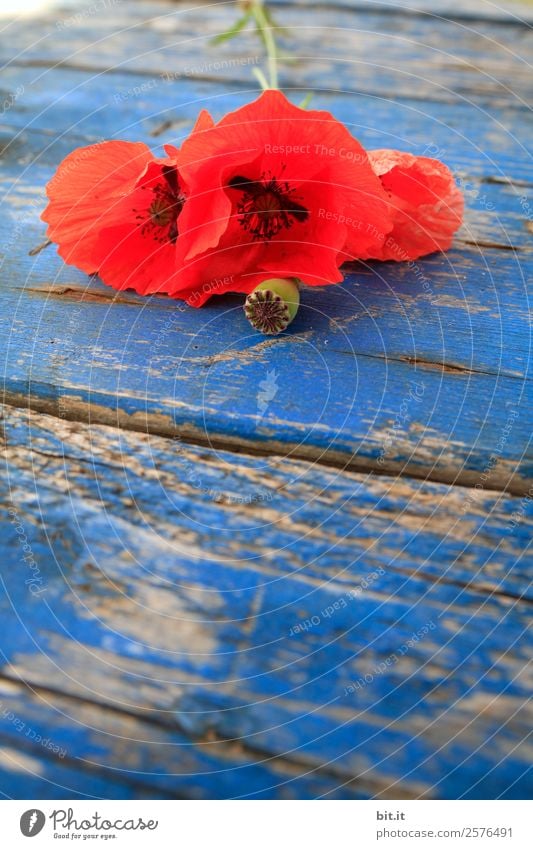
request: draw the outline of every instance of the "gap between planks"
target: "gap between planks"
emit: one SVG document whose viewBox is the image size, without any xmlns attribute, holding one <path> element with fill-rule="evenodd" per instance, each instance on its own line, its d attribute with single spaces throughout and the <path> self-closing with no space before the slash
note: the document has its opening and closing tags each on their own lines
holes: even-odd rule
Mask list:
<svg viewBox="0 0 533 849">
<path fill-rule="evenodd" d="M 517 17 L 517 3 L 513 5 L 508 14 L 504 13 L 498 17 L 483 14 L 481 8 L 477 12 L 463 11 L 452 6 L 447 10 L 443 9 L 434 11 L 430 8 L 424 9 L 405 4 L 397 4 L 383 0 L 374 0 L 370 3 L 343 3 L 338 0 L 330 3 L 321 1 L 313 3 L 313 9 L 327 12 L 335 10 L 360 14 L 386 15 L 390 17 L 409 18 L 430 18 L 434 21 L 448 22 L 461 24 L 468 23 L 491 24 L 507 24 L 528 29 L 532 21 L 531 10 L 526 7 L 519 10 L 524 14 L 524 18 Z M 269 0 L 272 6 L 279 9 L 288 8 L 296 11 L 305 8 L 305 3 L 291 0 Z M 501 8 L 492 6 L 502 12 Z"/>
<path fill-rule="evenodd" d="M 37 684 L 6 674 L 4 669 L 0 674 L 0 682 L 15 686 L 30 697 L 34 697 L 48 703 L 48 698 L 58 697 L 66 702 L 87 706 L 125 718 L 150 725 L 170 734 L 174 731 L 183 735 L 198 747 L 213 747 L 212 754 L 237 768 L 252 764 L 266 766 L 281 765 L 283 773 L 299 777 L 303 770 L 306 777 L 312 775 L 343 782 L 343 786 L 350 786 L 357 789 L 358 778 L 347 769 L 336 768 L 334 763 L 327 766 L 294 755 L 294 750 L 287 754 L 272 754 L 268 750 L 245 743 L 242 738 L 224 738 L 212 728 L 200 736 L 193 735 L 174 718 L 174 722 L 162 721 L 154 710 L 146 711 L 144 715 L 100 701 L 83 698 L 77 694 Z M 61 762 L 104 776 L 108 774 L 109 770 L 90 761 L 67 757 Z M 375 797 L 383 794 L 386 799 L 390 781 L 365 776 L 364 785 Z M 24 746 L 25 750 L 56 763 L 54 754 L 30 745 Z M 129 781 L 119 776 L 119 781 L 133 788 L 155 790 L 155 785 L 137 781 Z M 402 798 L 418 798 L 415 789 L 410 792 L 408 782 L 402 793 Z M 187 798 L 181 795 L 162 791 L 164 795 L 173 798 Z M 0 741 L 13 742 L 0 732 Z"/>
<path fill-rule="evenodd" d="M 266 440 L 260 444 L 238 437 L 224 436 L 213 436 L 207 439 L 202 431 L 192 426 L 185 428 L 176 427 L 166 415 L 146 412 L 141 419 L 132 416 L 117 407 L 113 409 L 99 405 L 87 403 L 76 397 L 64 397 L 60 416 L 57 402 L 48 399 L 16 393 L 4 390 L 0 402 L 9 407 L 50 415 L 56 418 L 89 425 L 105 425 L 120 429 L 173 439 L 178 437 L 182 443 L 254 457 L 288 457 L 292 460 L 311 462 L 322 468 L 371 475 L 413 479 L 469 488 L 476 487 L 483 470 L 429 469 L 423 470 L 408 463 L 386 461 L 378 466 L 373 460 L 361 458 L 334 450 L 322 451 L 313 445 L 282 443 L 272 440 Z M 484 489 L 523 497 L 531 492 L 531 484 L 527 480 L 495 474 L 490 482 L 484 482 Z"/>
<path fill-rule="evenodd" d="M 158 76 L 162 77 L 166 71 L 142 69 L 129 69 L 125 67 L 103 67 L 88 63 L 61 61 L 52 64 L 47 60 L 10 61 L 9 67 L 32 68 L 44 68 L 51 71 L 64 69 L 70 71 L 88 73 L 94 76 L 111 75 L 127 75 L 151 78 Z M 245 91 L 249 88 L 253 96 L 258 95 L 259 91 L 253 89 L 250 81 L 235 77 L 221 77 L 208 74 L 189 74 L 176 72 L 175 81 L 189 80 L 198 83 L 207 83 L 227 88 L 232 87 L 240 91 L 245 84 Z M 457 95 L 453 97 L 441 96 L 437 97 L 427 94 L 419 94 L 412 89 L 407 95 L 405 91 L 388 91 L 387 101 L 408 101 L 455 105 L 457 101 Z M 314 85 L 312 87 L 315 94 L 331 94 L 350 97 L 359 96 L 383 98 L 383 93 L 380 89 L 362 87 L 337 89 L 329 87 L 324 88 Z M 304 81 L 291 86 L 290 83 L 282 80 L 283 88 L 286 92 L 306 92 L 310 86 Z M 527 106 L 509 101 L 506 105 L 527 112 Z M 155 135 L 161 135 L 165 130 L 160 127 Z M 484 93 L 473 90 L 472 95 Z"/>
</svg>

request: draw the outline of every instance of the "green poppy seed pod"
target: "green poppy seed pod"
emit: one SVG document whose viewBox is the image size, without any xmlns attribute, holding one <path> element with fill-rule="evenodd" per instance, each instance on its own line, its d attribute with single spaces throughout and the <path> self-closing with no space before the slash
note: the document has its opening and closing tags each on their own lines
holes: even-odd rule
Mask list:
<svg viewBox="0 0 533 849">
<path fill-rule="evenodd" d="M 292 322 L 299 308 L 300 298 L 298 282 L 297 278 L 271 278 L 262 282 L 247 296 L 244 306 L 245 315 L 254 328 L 265 334 L 274 335 L 283 331 Z"/>
</svg>

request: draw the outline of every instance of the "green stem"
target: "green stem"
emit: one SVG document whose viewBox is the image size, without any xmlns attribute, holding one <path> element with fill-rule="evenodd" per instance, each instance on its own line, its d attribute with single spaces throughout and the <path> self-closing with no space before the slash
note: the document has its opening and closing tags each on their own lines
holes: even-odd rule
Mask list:
<svg viewBox="0 0 533 849">
<path fill-rule="evenodd" d="M 252 68 L 252 72 L 258 81 L 263 91 L 269 90 L 270 86 L 268 81 L 260 68 L 256 67 Z"/>
<path fill-rule="evenodd" d="M 267 53 L 270 81 L 270 88 L 278 90 L 278 57 L 277 48 L 271 25 L 266 17 L 262 0 L 252 0 L 251 10 L 257 26 L 263 37 Z"/>
</svg>

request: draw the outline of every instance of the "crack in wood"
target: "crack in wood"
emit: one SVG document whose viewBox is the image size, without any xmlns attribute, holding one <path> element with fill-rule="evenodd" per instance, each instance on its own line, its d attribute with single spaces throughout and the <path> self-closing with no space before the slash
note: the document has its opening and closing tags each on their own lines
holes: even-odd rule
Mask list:
<svg viewBox="0 0 533 849">
<path fill-rule="evenodd" d="M 375 787 L 376 792 L 386 792 L 387 784 L 384 779 L 372 777 L 360 781 L 347 769 L 330 764 L 322 765 L 312 759 L 299 756 L 292 751 L 285 754 L 273 754 L 263 747 L 243 743 L 243 737 L 231 737 L 222 735 L 212 727 L 197 735 L 192 734 L 178 719 L 179 712 L 172 712 L 173 722 L 161 718 L 162 713 L 151 710 L 141 716 L 133 711 L 105 702 L 84 698 L 77 694 L 21 679 L 4 671 L 0 675 L 0 681 L 16 685 L 35 698 L 56 697 L 85 706 L 93 706 L 100 710 L 148 724 L 170 733 L 174 730 L 179 732 L 199 747 L 208 749 L 216 747 L 215 755 L 234 763 L 236 767 L 244 765 L 246 761 L 267 766 L 279 764 L 283 771 L 299 775 L 301 769 L 319 776 L 346 780 L 349 785 L 354 786 L 363 784 Z M 106 768 L 84 758 L 82 767 L 101 774 L 109 773 Z M 120 783 L 147 788 L 153 791 L 153 786 L 119 775 Z M 28 745 L 28 749 L 36 751 L 48 759 L 56 761 L 53 753 Z M 404 782 L 403 788 L 404 798 L 415 798 L 415 793 L 410 793 Z M 63 760 L 76 765 L 76 759 L 67 758 Z M 167 791 L 168 796 L 175 796 Z"/>
<path fill-rule="evenodd" d="M 473 370 L 463 366 L 458 366 L 447 363 L 442 363 L 424 359 L 418 357 L 400 356 L 399 361 L 405 362 L 418 367 L 435 370 L 440 372 L 466 374 L 464 375 L 483 374 L 491 375 L 491 372 L 482 372 L 478 370 Z"/>
<path fill-rule="evenodd" d="M 485 240 L 476 240 L 460 239 L 459 237 L 458 241 L 464 244 L 474 247 L 517 252 L 527 252 L 528 248 L 521 246 Z"/>
<path fill-rule="evenodd" d="M 178 437 L 184 443 L 254 457 L 270 457 L 275 455 L 292 459 L 311 461 L 324 469 L 331 468 L 380 476 L 404 477 L 470 488 L 479 486 L 481 471 L 477 470 L 435 469 L 434 465 L 421 468 L 407 462 L 388 461 L 378 465 L 376 460 L 363 458 L 331 449 L 326 452 L 315 446 L 304 443 L 282 443 L 267 438 L 260 444 L 241 437 L 213 435 L 206 437 L 205 432 L 193 426 L 180 428 L 170 422 L 169 417 L 147 413 L 138 419 L 117 408 L 113 410 L 94 404 L 86 403 L 74 398 L 68 398 L 69 408 L 63 408 L 60 417 L 57 402 L 31 395 L 27 396 L 4 390 L 1 400 L 4 405 L 46 414 L 69 421 L 92 424 L 103 424 L 116 428 L 174 439 Z M 488 491 L 506 492 L 511 495 L 528 495 L 531 486 L 530 482 L 516 475 L 503 473 L 493 475 L 483 486 Z"/>
<path fill-rule="evenodd" d="M 141 301 L 134 296 L 130 299 L 122 294 L 111 289 L 109 293 L 96 291 L 86 288 L 82 288 L 66 285 L 64 286 L 36 287 L 17 287 L 22 291 L 59 299 L 66 298 L 67 300 L 112 303 L 119 303 L 131 306 L 138 306 Z M 47 246 L 44 243 L 39 249 Z M 38 249 L 33 249 L 38 253 Z"/>
</svg>

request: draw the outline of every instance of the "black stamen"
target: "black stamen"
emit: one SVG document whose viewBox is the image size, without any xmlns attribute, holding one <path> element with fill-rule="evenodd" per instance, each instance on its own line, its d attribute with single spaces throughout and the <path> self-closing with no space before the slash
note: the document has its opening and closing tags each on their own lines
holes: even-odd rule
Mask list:
<svg viewBox="0 0 533 849">
<path fill-rule="evenodd" d="M 309 218 L 309 209 L 297 202 L 293 195 L 295 190 L 285 181 L 279 181 L 269 173 L 263 173 L 260 180 L 254 180 L 238 175 L 234 176 L 228 183 L 228 187 L 242 192 L 242 197 L 236 205 L 240 225 L 251 234 L 254 240 L 270 240 L 283 229 L 289 229 L 293 224 L 295 220 L 302 224 Z"/>
</svg>

